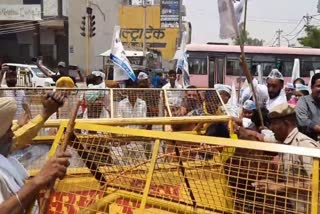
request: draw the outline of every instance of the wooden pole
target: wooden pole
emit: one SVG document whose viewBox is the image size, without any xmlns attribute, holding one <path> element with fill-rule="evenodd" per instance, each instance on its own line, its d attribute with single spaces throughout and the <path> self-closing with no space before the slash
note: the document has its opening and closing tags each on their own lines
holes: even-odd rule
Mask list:
<svg viewBox="0 0 320 214">
<path fill-rule="evenodd" d="M 259 105 L 259 103 L 257 99 L 256 90 L 254 86 L 253 85 L 253 79 L 247 63 L 246 60 L 244 46 L 245 42 L 243 37 L 242 39 L 241 32 L 240 34 L 238 30 L 238 35 L 240 43 L 241 55 L 241 63 L 242 69 L 245 75 L 249 85 L 253 94 L 253 96 L 261 123 L 261 127 L 262 125 L 264 128 L 264 123 L 262 114 L 261 109 Z M 243 33 L 245 36 L 246 32 L 246 28 L 247 10 L 247 6 L 248 0 L 245 0 L 245 13 L 244 22 Z M 240 80 L 239 82 L 239 86 L 241 84 Z M 237 28 L 235 29 L 238 29 L 238 26 L 236 26 Z"/>
<path fill-rule="evenodd" d="M 66 151 L 67 146 L 73 133 L 75 122 L 80 105 L 80 103 L 79 101 L 73 111 L 67 127 L 66 129 L 65 136 L 61 145 L 61 151 Z M 49 186 L 44 195 L 44 198 L 42 203 L 40 207 L 40 214 L 44 214 L 48 213 L 49 204 L 50 200 L 50 196 L 55 184 L 55 181 L 53 181 Z"/>
</svg>

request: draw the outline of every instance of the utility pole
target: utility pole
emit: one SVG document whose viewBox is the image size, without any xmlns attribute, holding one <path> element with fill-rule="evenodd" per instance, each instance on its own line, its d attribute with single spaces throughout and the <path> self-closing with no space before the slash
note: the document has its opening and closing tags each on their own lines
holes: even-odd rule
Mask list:
<svg viewBox="0 0 320 214">
<path fill-rule="evenodd" d="M 86 38 L 85 36 L 86 40 L 86 75 L 89 75 L 90 73 L 90 38 L 89 33 L 90 29 L 89 28 L 90 16 L 88 12 L 88 7 L 89 9 L 90 4 L 89 0 L 86 0 L 86 4 L 87 12 L 86 10 L 87 15 L 86 20 Z"/>
<path fill-rule="evenodd" d="M 62 0 L 58 0 L 58 18 L 61 19 L 63 18 L 63 1 Z"/>
<path fill-rule="evenodd" d="M 320 0 L 318 2 L 317 8 L 317 12 L 320 13 Z"/>
<path fill-rule="evenodd" d="M 314 17 L 310 16 L 307 12 L 306 16 L 302 17 L 305 19 L 306 23 L 306 27 L 309 27 L 312 19 Z"/>
<path fill-rule="evenodd" d="M 63 60 L 62 61 L 66 62 L 67 65 L 69 65 L 69 41 L 68 37 L 69 33 L 69 27 L 68 18 L 64 17 L 63 14 L 63 0 L 58 0 L 58 19 L 62 21 L 63 21 L 63 33 L 64 31 L 63 38 L 63 43 L 57 44 L 58 46 L 58 48 L 61 52 L 61 49 L 67 50 L 67 55 L 61 54 L 63 55 L 58 56 L 57 60 L 58 59 L 59 61 Z"/>
<path fill-rule="evenodd" d="M 278 45 L 279 48 L 281 45 L 281 34 L 284 32 L 280 29 L 277 31 L 276 30 L 277 35 Z"/>
<path fill-rule="evenodd" d="M 41 53 L 40 46 L 41 48 L 40 33 L 40 23 L 38 21 L 34 21 L 33 24 L 35 28 L 33 34 L 34 41 L 33 44 L 34 50 L 33 48 L 34 52 L 34 57 L 39 57 L 41 55 L 40 51 Z"/>
<path fill-rule="evenodd" d="M 147 22 L 146 24 L 147 20 L 147 9 L 146 0 L 143 0 L 144 15 L 144 19 L 143 24 L 144 24 L 143 29 L 143 56 L 146 57 L 146 30 Z"/>
</svg>

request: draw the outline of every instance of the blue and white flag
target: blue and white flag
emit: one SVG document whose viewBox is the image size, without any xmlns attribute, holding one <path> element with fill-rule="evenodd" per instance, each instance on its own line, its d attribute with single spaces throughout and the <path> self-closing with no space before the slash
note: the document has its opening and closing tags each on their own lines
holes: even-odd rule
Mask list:
<svg viewBox="0 0 320 214">
<path fill-rule="evenodd" d="M 113 41 L 112 41 L 110 58 L 115 65 L 114 73 L 116 77 L 117 75 L 117 70 L 121 70 L 124 71 L 128 78 L 124 77 L 123 76 L 124 75 L 120 75 L 121 77 L 116 78 L 113 80 L 125 80 L 129 78 L 133 81 L 136 81 L 136 77 L 128 59 L 127 60 L 126 54 L 124 48 L 120 39 L 120 26 L 115 26 L 114 31 Z"/>
<path fill-rule="evenodd" d="M 220 18 L 220 38 L 222 39 L 226 39 L 239 37 L 239 26 L 241 19 L 245 3 L 245 0 L 218 0 L 218 6 Z"/>
<path fill-rule="evenodd" d="M 178 57 L 177 66 L 176 71 L 181 70 L 182 74 L 182 84 L 183 88 L 186 88 L 191 85 L 190 84 L 189 66 L 188 61 L 188 55 L 186 52 L 187 34 L 186 32 L 183 32 L 182 37 L 180 49 L 180 53 Z"/>
</svg>

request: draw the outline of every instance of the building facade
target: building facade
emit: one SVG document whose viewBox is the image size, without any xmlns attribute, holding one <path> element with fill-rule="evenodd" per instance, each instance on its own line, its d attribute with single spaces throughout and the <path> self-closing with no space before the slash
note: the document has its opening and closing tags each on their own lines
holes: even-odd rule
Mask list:
<svg viewBox="0 0 320 214">
<path fill-rule="evenodd" d="M 165 2 L 172 2 L 177 5 L 163 4 L 161 0 L 115 0 L 109 1 L 99 0 L 89 1 L 89 5 L 93 10 L 93 15 L 95 15 L 96 29 L 96 35 L 90 39 L 90 55 L 89 66 L 90 70 L 95 70 L 104 68 L 104 59 L 98 55 L 110 49 L 113 37 L 114 25 L 120 25 L 121 29 L 121 40 L 126 50 L 143 51 L 143 44 L 144 20 L 146 20 L 146 47 L 147 51 L 154 51 L 161 53 L 162 61 L 162 66 L 166 69 L 172 68 L 172 62 L 179 43 L 181 32 L 183 28 L 183 16 L 185 16 L 185 9 L 182 4 L 182 0 L 164 1 Z M 86 15 L 86 9 L 87 5 L 85 0 L 79 0 L 75 1 L 69 1 L 69 55 L 70 65 L 76 65 L 85 71 L 86 65 L 86 38 L 82 36 L 80 27 L 83 20 L 82 17 Z M 173 14 L 168 14 L 169 11 L 173 11 Z M 171 21 L 169 17 L 174 17 Z M 143 6 L 144 2 L 146 6 Z"/>
<path fill-rule="evenodd" d="M 91 1 L 90 7 L 93 9 L 93 15 L 95 15 L 96 28 L 95 35 L 90 41 L 90 70 L 103 69 L 103 58 L 98 55 L 110 49 L 114 30 L 114 26 L 118 24 L 118 8 L 124 2 L 121 0 L 114 0 L 110 1 L 100 0 Z M 86 1 L 82 0 L 73 0 L 69 2 L 69 55 L 70 65 L 75 65 L 82 69 L 86 69 L 86 38 L 80 35 L 81 33 L 80 27 L 82 21 L 82 17 L 86 15 Z"/>
<path fill-rule="evenodd" d="M 2 48 L 0 50 L 0 62 L 30 63 L 32 57 L 43 56 L 44 63 L 50 67 L 55 67 L 57 61 L 68 61 L 68 57 L 67 53 L 68 49 L 66 45 L 68 36 L 68 32 L 64 29 L 67 22 L 67 0 L 60 1 L 58 0 L 0 0 L 0 44 Z M 63 11 L 59 12 L 59 7 Z"/>
<path fill-rule="evenodd" d="M 132 5 L 128 4 L 124 5 L 119 8 L 119 24 L 121 27 L 121 40 L 125 48 L 131 50 L 143 50 L 143 46 L 145 43 L 145 47 L 149 52 L 156 51 L 161 53 L 162 63 L 162 68 L 166 70 L 173 68 L 175 62 L 174 57 L 176 51 L 180 44 L 182 31 L 186 30 L 183 19 L 186 15 L 185 9 L 182 0 L 155 0 L 151 1 L 145 0 L 131 0 Z"/>
</svg>

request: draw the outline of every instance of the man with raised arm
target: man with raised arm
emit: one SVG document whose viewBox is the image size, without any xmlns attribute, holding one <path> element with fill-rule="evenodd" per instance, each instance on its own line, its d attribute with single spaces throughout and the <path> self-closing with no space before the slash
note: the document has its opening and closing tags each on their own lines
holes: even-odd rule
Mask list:
<svg viewBox="0 0 320 214">
<path fill-rule="evenodd" d="M 42 126 L 45 121 L 63 104 L 63 96 L 60 94 L 54 93 L 44 98 L 43 99 L 44 108 L 42 113 L 26 124 L 21 126 L 17 125 L 13 126 L 12 121 L 16 112 L 17 106 L 16 101 L 12 98 L 0 98 L 0 116 L 1 120 L 0 127 L 0 207 L 1 213 L 7 214 L 16 213 L 24 213 L 28 210 L 32 210 L 32 214 L 38 212 L 37 206 L 34 206 L 36 198 L 40 191 L 45 188 L 56 179 L 62 179 L 65 175 L 69 162 L 70 154 L 62 152 L 58 154 L 48 162 L 46 164 L 35 177 L 31 178 L 25 185 L 24 182 L 28 178 L 28 174 L 21 164 L 15 159 L 8 156 L 16 140 L 20 140 L 20 142 L 27 142 L 35 136 Z"/>
</svg>

